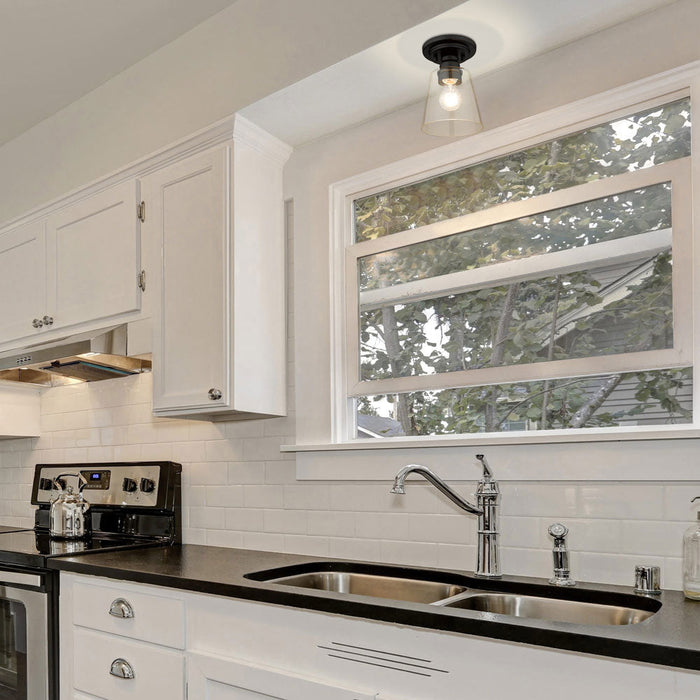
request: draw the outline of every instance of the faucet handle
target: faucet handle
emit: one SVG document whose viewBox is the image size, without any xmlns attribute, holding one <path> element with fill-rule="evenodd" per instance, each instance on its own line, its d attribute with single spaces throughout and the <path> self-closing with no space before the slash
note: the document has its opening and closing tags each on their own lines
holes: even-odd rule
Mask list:
<svg viewBox="0 0 700 700">
<path fill-rule="evenodd" d="M 489 466 L 484 454 L 476 454 L 476 459 L 480 461 L 482 465 L 483 469 L 483 480 L 493 480 L 493 474 Z"/>
<path fill-rule="evenodd" d="M 556 539 L 560 539 L 565 538 L 569 531 L 567 527 L 561 523 L 554 523 L 548 527 L 548 534 Z"/>
</svg>

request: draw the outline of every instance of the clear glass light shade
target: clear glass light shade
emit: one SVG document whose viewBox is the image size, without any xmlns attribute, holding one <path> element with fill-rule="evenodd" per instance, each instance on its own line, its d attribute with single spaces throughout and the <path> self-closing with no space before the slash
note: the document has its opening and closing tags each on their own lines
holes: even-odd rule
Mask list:
<svg viewBox="0 0 700 700">
<path fill-rule="evenodd" d="M 470 75 L 467 70 L 463 70 L 461 84 L 441 85 L 438 80 L 438 70 L 431 74 L 422 130 L 431 135 L 447 137 L 454 137 L 465 136 L 477 133 L 483 129 Z"/>
</svg>

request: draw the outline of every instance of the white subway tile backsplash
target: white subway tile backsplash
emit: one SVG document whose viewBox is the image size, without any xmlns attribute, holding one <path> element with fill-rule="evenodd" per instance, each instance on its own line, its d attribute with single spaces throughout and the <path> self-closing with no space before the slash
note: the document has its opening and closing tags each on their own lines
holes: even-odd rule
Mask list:
<svg viewBox="0 0 700 700">
<path fill-rule="evenodd" d="M 309 511 L 308 516 L 308 532 L 321 536 L 329 536 L 352 537 L 359 534 L 356 530 L 356 516 L 354 512 L 326 511 Z"/>
<path fill-rule="evenodd" d="M 423 542 L 457 544 L 476 544 L 476 516 L 431 514 L 413 514 L 408 517 L 408 528 L 399 539 L 403 539 L 414 542 Z M 390 537 L 383 533 L 383 537 Z"/>
<path fill-rule="evenodd" d="M 310 556 L 326 557 L 329 556 L 330 545 L 327 538 L 315 536 L 295 535 L 286 535 L 284 538 L 284 547 L 285 551 L 291 551 Z"/>
<path fill-rule="evenodd" d="M 217 530 L 215 531 L 207 531 L 206 536 L 206 544 L 212 546 L 216 546 L 234 548 L 239 548 L 243 547 L 244 536 L 242 532 L 238 532 L 226 530 Z"/>
<path fill-rule="evenodd" d="M 663 518 L 664 500 L 664 492 L 662 486 L 655 484 L 638 484 L 609 482 L 605 484 L 582 485 L 578 487 L 579 493 L 579 506 L 578 510 L 584 517 L 625 519 L 632 518 L 640 519 L 659 520 Z"/>
<path fill-rule="evenodd" d="M 329 556 L 336 558 L 341 558 L 365 560 L 370 561 L 382 561 L 380 541 L 375 539 L 336 538 L 332 536 L 329 540 Z"/>
<path fill-rule="evenodd" d="M 524 484 L 511 484 L 507 483 L 502 486 L 502 510 L 504 515 L 520 516 L 549 517 L 556 519 L 563 519 L 569 517 L 576 517 L 579 511 L 577 506 L 578 494 L 576 485 L 567 483 L 547 484 L 528 483 Z"/>
<path fill-rule="evenodd" d="M 422 542 L 412 542 L 402 541 L 382 540 L 380 543 L 380 560 L 384 562 L 398 564 L 407 564 L 417 566 L 422 566 L 437 567 L 438 563 L 438 548 L 436 545 Z"/>
<path fill-rule="evenodd" d="M 204 487 L 206 505 L 212 507 L 227 507 L 225 508 L 240 507 L 243 505 L 243 490 L 241 486 L 219 485 L 210 485 Z"/>
<path fill-rule="evenodd" d="M 226 510 L 223 508 L 199 507 L 189 507 L 189 527 L 205 529 L 226 529 Z"/>
<path fill-rule="evenodd" d="M 663 516 L 665 520 L 674 521 L 680 521 L 685 523 L 689 526 L 692 522 L 696 521 L 698 512 L 700 512 L 700 500 L 691 503 L 692 499 L 700 495 L 700 481 L 687 484 L 680 484 L 666 485 L 664 488 L 664 507 Z"/>
<path fill-rule="evenodd" d="M 233 530 L 263 532 L 264 526 L 263 511 L 259 509 L 239 508 L 227 508 L 225 511 L 225 523 L 226 529 Z"/>
<path fill-rule="evenodd" d="M 244 501 L 244 505 L 248 508 L 283 508 L 284 504 L 284 494 L 283 487 L 278 485 L 243 485 Z"/>
<path fill-rule="evenodd" d="M 441 544 L 437 545 L 438 567 L 442 568 L 462 570 L 474 570 L 476 559 L 476 546 L 454 545 Z"/>
<path fill-rule="evenodd" d="M 284 510 L 272 509 L 263 511 L 263 516 L 264 530 L 267 532 L 272 532 L 288 534 L 306 534 L 308 531 L 308 522 L 307 511 L 301 510 Z"/>
<path fill-rule="evenodd" d="M 243 532 L 243 546 L 244 548 L 268 551 L 281 552 L 285 551 L 285 539 L 284 535 L 272 533 L 256 532 Z"/>
<path fill-rule="evenodd" d="M 567 538 L 568 546 L 571 551 L 607 552 L 612 553 L 619 551 L 622 538 L 622 521 L 606 519 L 568 519 L 563 523 L 570 529 Z M 542 548 L 552 548 L 553 541 L 547 532 L 547 528 L 552 523 L 542 520 L 542 527 L 540 528 Z"/>
<path fill-rule="evenodd" d="M 408 534 L 410 515 L 403 513 L 356 513 L 356 520 L 355 531 L 358 538 L 374 539 L 383 538 L 395 540 L 408 539 Z"/>
<path fill-rule="evenodd" d="M 321 510 L 328 510 L 330 502 L 330 486 L 324 485 L 308 485 L 294 486 L 283 486 L 284 507 L 292 509 Z"/>
<path fill-rule="evenodd" d="M 623 521 L 621 525 L 622 537 L 622 551 L 626 553 L 643 555 L 647 554 L 678 558 L 682 556 L 682 539 L 685 523 L 656 521 Z"/>
<path fill-rule="evenodd" d="M 228 464 L 228 482 L 231 484 L 261 484 L 265 483 L 265 462 L 233 462 Z"/>
</svg>

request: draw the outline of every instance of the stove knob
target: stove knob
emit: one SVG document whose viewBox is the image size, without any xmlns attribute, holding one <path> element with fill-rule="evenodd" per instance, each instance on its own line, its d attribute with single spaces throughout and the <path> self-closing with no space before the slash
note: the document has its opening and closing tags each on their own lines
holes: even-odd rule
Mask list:
<svg viewBox="0 0 700 700">
<path fill-rule="evenodd" d="M 44 491 L 48 491 L 52 490 L 53 486 L 53 483 L 51 479 L 45 478 L 40 478 L 39 485 L 39 489 Z"/>
<path fill-rule="evenodd" d="M 152 493 L 155 489 L 155 481 L 152 479 L 142 478 L 140 482 L 140 490 L 145 493 Z"/>
<path fill-rule="evenodd" d="M 122 487 L 123 491 L 129 493 L 134 493 L 137 489 L 137 484 L 135 480 L 127 477 L 128 478 L 124 478 Z"/>
</svg>

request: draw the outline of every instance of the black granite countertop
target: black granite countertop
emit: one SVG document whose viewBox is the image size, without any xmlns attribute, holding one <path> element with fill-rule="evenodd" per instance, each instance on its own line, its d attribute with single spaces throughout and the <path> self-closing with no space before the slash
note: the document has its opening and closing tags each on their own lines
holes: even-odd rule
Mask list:
<svg viewBox="0 0 700 700">
<path fill-rule="evenodd" d="M 506 576 L 493 582 L 475 578 L 469 572 L 385 565 L 288 554 L 195 545 L 183 545 L 171 547 L 96 553 L 51 559 L 48 568 L 110 578 L 375 620 L 452 633 L 466 634 L 700 671 L 700 602 L 687 601 L 680 591 L 665 591 L 659 596 L 636 596 L 631 587 L 579 583 L 576 587 L 564 590 L 548 586 L 545 579 Z M 253 580 L 245 575 L 279 567 L 293 567 L 291 574 L 311 570 L 352 567 L 354 571 L 403 577 L 416 577 L 463 585 L 477 589 L 559 597 L 590 602 L 600 602 L 601 595 L 607 604 L 634 605 L 652 611 L 661 603 L 659 611 L 641 623 L 622 625 L 589 625 L 528 619 L 462 609 L 447 609 L 431 605 L 299 588 Z"/>
</svg>

